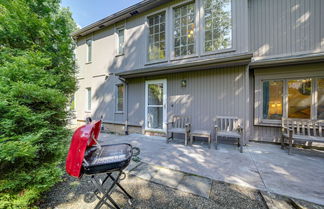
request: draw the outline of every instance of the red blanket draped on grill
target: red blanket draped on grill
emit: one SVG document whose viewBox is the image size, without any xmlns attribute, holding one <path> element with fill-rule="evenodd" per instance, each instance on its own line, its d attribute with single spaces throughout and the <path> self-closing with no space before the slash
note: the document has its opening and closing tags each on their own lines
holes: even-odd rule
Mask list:
<svg viewBox="0 0 324 209">
<path fill-rule="evenodd" d="M 66 170 L 69 175 L 79 178 L 81 177 L 81 170 L 82 164 L 84 157 L 85 152 L 87 147 L 93 146 L 98 138 L 100 131 L 101 124 L 101 120 L 96 122 L 79 127 L 73 134 L 68 154 L 66 161 Z"/>
</svg>

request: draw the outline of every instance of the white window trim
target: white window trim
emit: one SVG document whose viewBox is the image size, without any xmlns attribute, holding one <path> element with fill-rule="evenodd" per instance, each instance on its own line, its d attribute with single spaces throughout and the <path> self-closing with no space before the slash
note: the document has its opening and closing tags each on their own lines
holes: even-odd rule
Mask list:
<svg viewBox="0 0 324 209">
<path fill-rule="evenodd" d="M 156 80 L 149 80 L 145 81 L 145 89 L 144 93 L 145 99 L 145 115 L 144 126 L 146 131 L 161 132 L 166 133 L 167 129 L 167 90 L 167 79 L 160 79 Z M 157 83 L 163 83 L 163 122 L 162 129 L 158 129 L 148 128 L 147 125 L 147 120 L 148 102 L 148 97 L 147 92 L 148 94 L 148 88 L 147 88 L 149 84 L 155 84 Z"/>
<path fill-rule="evenodd" d="M 115 55 L 116 57 L 121 56 L 123 56 L 125 54 L 126 36 L 126 31 L 125 24 L 121 25 L 120 25 L 116 27 L 115 28 L 115 33 L 116 39 L 115 43 L 116 47 L 116 55 Z M 119 51 L 119 32 L 120 30 L 124 30 L 124 38 L 123 51 L 121 54 Z"/>
<path fill-rule="evenodd" d="M 231 6 L 231 27 L 232 25 L 231 31 L 232 35 L 231 40 L 231 47 L 229 48 L 217 50 L 209 52 L 206 52 L 205 49 L 204 45 L 205 41 L 205 26 L 204 11 L 203 0 L 201 1 L 200 10 L 201 8 L 200 15 L 201 13 L 200 18 L 201 23 L 199 24 L 200 26 L 200 35 L 201 39 L 200 44 L 201 51 L 200 49 L 201 56 L 206 56 L 219 54 L 226 53 L 234 52 L 236 51 L 235 47 L 236 45 L 234 35 L 235 30 L 234 25 L 234 21 L 235 23 L 233 16 L 234 12 L 233 7 L 233 0 L 230 0 Z"/>
<path fill-rule="evenodd" d="M 144 28 L 145 42 L 145 58 L 146 62 L 145 63 L 146 65 L 155 64 L 166 62 L 168 61 L 169 53 L 170 52 L 169 47 L 169 35 L 170 33 L 168 25 L 169 25 L 169 10 L 166 8 L 164 8 L 149 14 L 145 16 L 145 21 L 144 25 L 145 29 Z M 161 13 L 164 12 L 165 12 L 165 57 L 164 59 L 152 60 L 150 61 L 148 58 L 149 37 L 149 29 L 148 18 L 157 14 Z"/>
<path fill-rule="evenodd" d="M 184 59 L 187 59 L 197 57 L 199 56 L 199 51 L 198 37 L 199 31 L 200 11 L 198 1 L 192 0 L 187 0 L 185 1 L 171 6 L 171 17 L 170 19 L 171 25 L 170 29 L 171 27 L 170 35 L 171 33 L 170 42 L 171 40 L 170 48 L 171 46 L 170 52 L 171 56 L 170 60 L 173 61 Z M 174 27 L 174 9 L 191 3 L 194 3 L 195 9 L 195 30 L 194 34 L 195 36 L 194 43 L 194 47 L 195 53 L 194 53 L 190 55 L 179 56 L 175 57 L 174 46 L 174 33 L 173 35 Z"/>
<path fill-rule="evenodd" d="M 116 97 L 115 102 L 115 113 L 118 114 L 122 114 L 124 113 L 125 103 L 125 85 L 123 84 L 116 84 L 115 87 L 115 99 Z M 118 110 L 118 88 L 119 86 L 123 86 L 124 90 L 123 97 L 123 109 L 122 111 Z"/>
<path fill-rule="evenodd" d="M 85 112 L 87 113 L 91 113 L 92 109 L 92 89 L 91 87 L 87 87 L 85 88 L 86 92 L 85 91 L 86 95 L 85 100 L 86 98 L 85 107 Z M 88 108 L 89 95 L 88 92 L 90 88 L 91 93 L 90 98 L 91 96 L 90 100 L 90 103 L 91 109 Z"/>
<path fill-rule="evenodd" d="M 91 34 L 91 37 L 86 39 L 86 64 L 88 64 L 92 63 L 93 57 L 93 51 L 94 53 L 93 46 L 93 37 Z M 91 60 L 89 60 L 89 48 L 87 42 L 88 41 L 90 40 L 91 42 Z"/>
<path fill-rule="evenodd" d="M 318 75 L 309 75 L 311 76 L 303 75 L 305 76 L 291 74 L 291 76 L 283 77 L 281 75 L 263 76 L 257 77 L 255 80 L 255 92 L 254 111 L 255 115 L 254 120 L 254 125 L 269 126 L 281 127 L 281 120 L 269 119 L 263 119 L 263 81 L 276 80 L 276 81 L 283 80 L 283 102 L 282 106 L 283 110 L 283 118 L 287 118 L 288 114 L 288 80 L 312 79 L 312 89 L 311 96 L 312 94 L 311 103 L 311 111 L 309 120 L 314 120 L 321 121 L 324 119 L 317 119 L 317 91 L 318 79 L 324 78 L 324 73 L 322 76 L 321 73 Z"/>
</svg>

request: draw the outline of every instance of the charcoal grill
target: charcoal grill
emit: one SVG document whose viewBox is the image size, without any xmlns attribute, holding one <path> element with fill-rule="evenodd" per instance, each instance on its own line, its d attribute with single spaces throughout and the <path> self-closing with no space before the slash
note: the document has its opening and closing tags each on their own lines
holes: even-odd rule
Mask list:
<svg viewBox="0 0 324 209">
<path fill-rule="evenodd" d="M 90 123 L 80 127 L 73 134 L 69 151 L 66 162 L 66 170 L 69 175 L 78 178 L 82 178 L 83 175 L 91 175 L 91 181 L 94 185 L 96 189 L 93 193 L 99 200 L 95 208 L 99 208 L 104 204 L 111 208 L 120 208 L 110 195 L 114 188 L 117 187 L 123 192 L 128 199 L 128 202 L 131 206 L 133 197 L 121 186 L 119 182 L 125 174 L 123 171 L 129 164 L 132 157 L 139 154 L 139 149 L 129 144 L 125 143 L 106 145 L 100 145 L 97 140 L 98 138 L 101 126 L 101 120 L 99 121 Z M 108 178 L 112 180 L 110 185 L 107 190 L 104 187 L 108 181 Z M 98 174 L 107 174 L 103 180 L 98 177 Z M 114 172 L 116 175 L 112 176 Z"/>
</svg>

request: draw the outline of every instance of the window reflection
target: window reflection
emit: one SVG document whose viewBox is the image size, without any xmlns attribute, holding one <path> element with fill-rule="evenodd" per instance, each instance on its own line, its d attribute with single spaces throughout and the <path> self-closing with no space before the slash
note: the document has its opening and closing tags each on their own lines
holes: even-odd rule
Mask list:
<svg viewBox="0 0 324 209">
<path fill-rule="evenodd" d="M 263 84 L 263 118 L 266 119 L 281 119 L 282 115 L 282 105 L 283 85 L 283 81 L 264 81 Z"/>
<path fill-rule="evenodd" d="M 289 118 L 293 118 L 310 119 L 311 109 L 311 85 L 311 79 L 301 79 L 299 80 L 288 80 L 288 116 Z"/>
<path fill-rule="evenodd" d="M 317 118 L 320 119 L 324 119 L 324 78 L 320 78 L 322 79 L 318 79 L 318 86 L 317 90 L 318 94 L 318 99 L 317 114 Z"/>
</svg>

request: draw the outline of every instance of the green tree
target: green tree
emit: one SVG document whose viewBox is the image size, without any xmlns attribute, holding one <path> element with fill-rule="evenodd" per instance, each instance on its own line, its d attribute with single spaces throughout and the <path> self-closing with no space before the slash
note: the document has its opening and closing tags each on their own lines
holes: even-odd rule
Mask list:
<svg viewBox="0 0 324 209">
<path fill-rule="evenodd" d="M 68 113 L 66 108 L 71 97 L 76 88 L 73 54 L 73 41 L 69 34 L 76 29 L 75 24 L 68 9 L 60 8 L 60 0 L 0 0 L 0 208 L 28 208 L 40 197 L 41 193 L 47 190 L 61 179 L 62 171 L 59 167 L 65 154 L 69 133 L 66 127 Z"/>
</svg>

